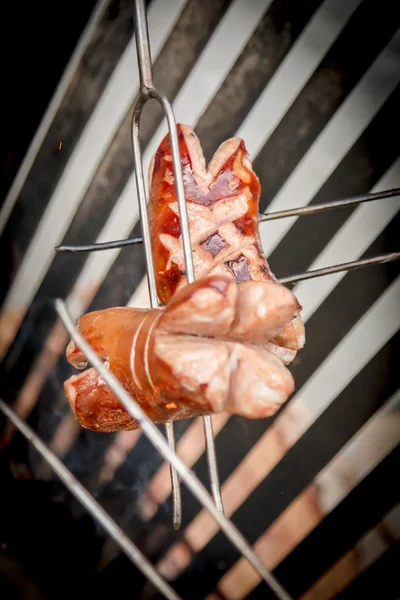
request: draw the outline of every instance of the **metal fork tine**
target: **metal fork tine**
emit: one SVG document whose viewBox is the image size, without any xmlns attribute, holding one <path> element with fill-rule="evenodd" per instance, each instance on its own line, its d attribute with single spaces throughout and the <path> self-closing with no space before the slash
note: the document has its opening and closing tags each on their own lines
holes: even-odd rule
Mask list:
<svg viewBox="0 0 400 600">
<path fill-rule="evenodd" d="M 140 214 L 143 236 L 144 248 L 146 261 L 148 282 L 150 301 L 153 309 L 159 306 L 155 275 L 154 262 L 152 252 L 151 241 L 147 208 L 147 203 L 143 169 L 141 148 L 139 136 L 139 128 L 141 111 L 146 101 L 139 97 L 136 101 L 134 106 L 132 122 L 132 143 L 135 167 L 135 174 L 137 189 Z"/>
<path fill-rule="evenodd" d="M 192 283 L 195 279 L 189 225 L 182 172 L 180 151 L 175 118 L 172 107 L 167 98 L 155 88 L 152 77 L 152 67 L 146 14 L 143 0 L 134 0 L 134 9 L 135 30 L 140 80 L 140 94 L 135 104 L 132 126 L 132 137 L 137 185 L 146 257 L 148 280 L 151 303 L 152 307 L 158 306 L 157 292 L 146 199 L 142 160 L 139 137 L 139 125 L 141 111 L 145 102 L 150 98 L 157 100 L 163 109 L 167 120 L 170 138 L 174 172 L 180 218 L 180 223 L 187 278 L 188 283 Z M 215 503 L 219 510 L 222 510 L 222 503 L 211 417 L 204 417 L 204 424 L 208 462 L 210 485 Z M 175 529 L 180 527 L 182 510 L 178 476 L 171 466 L 171 475 L 173 506 L 173 522 Z M 174 450 L 174 443 L 173 424 L 168 424 L 166 431 L 170 445 Z"/>
<path fill-rule="evenodd" d="M 400 195 L 400 188 L 396 188 L 377 192 L 373 192 L 348 198 L 320 204 L 311 204 L 307 206 L 261 214 L 258 222 L 265 222 L 285 218 L 311 215 L 323 212 L 360 204 L 377 200 L 389 199 Z"/>
<path fill-rule="evenodd" d="M 298 283 L 298 282 L 332 274 L 346 271 L 348 272 L 355 269 L 384 264 L 398 260 L 400 260 L 400 252 L 392 252 L 365 259 L 358 260 L 326 267 L 319 269 L 305 272 L 279 279 L 284 284 Z"/>
<path fill-rule="evenodd" d="M 179 146 L 179 142 L 174 114 L 171 106 L 167 98 L 156 90 L 152 90 L 150 93 L 162 106 L 166 115 L 169 131 L 173 161 L 175 180 L 180 218 L 180 224 L 185 262 L 186 274 L 188 283 L 192 283 L 195 279 L 195 274 L 193 262 L 188 216 L 183 181 Z M 223 507 L 218 470 L 213 431 L 212 421 L 210 416 L 203 417 L 206 445 L 206 452 L 210 487 L 214 501 L 218 509 L 223 513 Z"/>
<path fill-rule="evenodd" d="M 150 97 L 150 91 L 154 89 L 152 74 L 152 65 L 147 21 L 144 3 L 139 0 L 134 1 L 134 21 L 138 63 L 140 78 L 140 92 L 134 106 L 132 121 L 132 141 L 137 189 L 145 250 L 149 291 L 152 308 L 159 306 L 156 284 L 155 274 L 147 209 L 146 191 L 144 179 L 142 156 L 139 134 L 140 117 L 144 105 Z M 173 528 L 179 529 L 182 518 L 182 506 L 179 476 L 174 467 L 170 465 L 171 482 L 173 505 Z M 167 423 L 165 427 L 166 435 L 170 449 L 176 453 L 173 423 Z"/>
<path fill-rule="evenodd" d="M 171 484 L 173 508 L 173 526 L 176 531 L 180 528 L 182 521 L 182 503 L 180 481 L 177 471 L 170 465 Z M 172 422 L 168 422 L 165 426 L 166 435 L 170 449 L 175 453 L 176 452 L 174 428 Z"/>
<path fill-rule="evenodd" d="M 148 98 L 143 99 L 140 95 L 135 103 L 132 120 L 132 143 L 135 166 L 135 173 L 142 227 L 148 278 L 148 283 L 151 306 L 155 308 L 159 306 L 156 284 L 155 274 L 147 209 L 147 204 L 142 161 L 142 156 L 139 135 L 139 128 L 141 112 L 145 103 Z M 173 527 L 178 530 L 181 524 L 182 513 L 180 484 L 179 477 L 173 466 L 170 465 L 171 482 L 173 505 Z M 167 423 L 165 429 L 169 445 L 172 451 L 175 452 L 175 438 L 172 423 Z"/>
</svg>

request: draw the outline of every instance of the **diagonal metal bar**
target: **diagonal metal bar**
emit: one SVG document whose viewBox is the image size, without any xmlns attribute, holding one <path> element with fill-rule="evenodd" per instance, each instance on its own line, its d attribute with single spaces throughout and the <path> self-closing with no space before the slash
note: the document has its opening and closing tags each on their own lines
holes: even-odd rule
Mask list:
<svg viewBox="0 0 400 600">
<path fill-rule="evenodd" d="M 168 600 L 181 600 L 180 597 L 157 571 L 151 563 L 140 551 L 102 507 L 75 477 L 71 472 L 37 435 L 4 401 L 0 399 L 0 409 L 49 464 L 60 479 L 77 499 L 99 523 L 103 528 L 114 540 L 128 557 L 135 565 Z"/>
<path fill-rule="evenodd" d="M 151 306 L 154 308 L 159 305 L 156 283 L 153 257 L 152 253 L 146 194 L 143 170 L 142 157 L 139 135 L 140 116 L 144 105 L 148 98 L 139 96 L 136 101 L 134 107 L 132 121 L 132 143 L 135 167 L 135 174 L 142 228 L 145 252 L 148 280 L 148 284 Z M 179 477 L 171 464 L 170 468 L 173 505 L 173 528 L 179 529 L 182 519 L 182 504 Z M 175 440 L 173 423 L 167 423 L 165 427 L 167 440 L 171 451 L 175 452 Z M 151 80 L 151 75 L 145 65 L 141 65 L 141 68 L 147 75 L 146 79 L 149 84 Z M 137 39 L 138 48 L 141 40 Z"/>
<path fill-rule="evenodd" d="M 188 283 L 194 282 L 195 278 L 188 217 L 182 172 L 180 150 L 175 118 L 172 107 L 167 98 L 155 88 L 152 77 L 152 69 L 149 38 L 145 8 L 143 0 L 134 0 L 134 18 L 138 61 L 140 76 L 140 95 L 135 105 L 132 126 L 132 138 L 136 178 L 146 258 L 148 281 L 151 304 L 154 307 L 158 306 L 158 299 L 153 258 L 152 253 L 146 194 L 144 181 L 142 159 L 139 136 L 140 114 L 145 103 L 149 98 L 153 98 L 162 106 L 168 123 L 178 204 L 185 265 Z M 218 510 L 223 511 L 211 416 L 203 417 L 206 442 L 206 451 L 211 491 Z M 180 527 L 182 510 L 179 478 L 171 466 L 171 478 L 173 494 L 173 524 L 176 529 Z M 174 438 L 173 423 L 166 424 L 167 438 L 173 450 Z"/>
<path fill-rule="evenodd" d="M 127 411 L 139 424 L 143 432 L 158 451 L 176 470 L 195 497 L 211 514 L 227 537 L 238 550 L 250 563 L 260 576 L 271 588 L 279 600 L 293 600 L 276 578 L 264 565 L 256 555 L 247 541 L 236 527 L 216 506 L 212 497 L 197 477 L 186 465 L 178 455 L 169 447 L 168 443 L 151 420 L 131 397 L 117 379 L 105 366 L 97 354 L 76 328 L 64 302 L 58 298 L 56 302 L 56 309 L 65 327 L 77 345 Z"/>
</svg>

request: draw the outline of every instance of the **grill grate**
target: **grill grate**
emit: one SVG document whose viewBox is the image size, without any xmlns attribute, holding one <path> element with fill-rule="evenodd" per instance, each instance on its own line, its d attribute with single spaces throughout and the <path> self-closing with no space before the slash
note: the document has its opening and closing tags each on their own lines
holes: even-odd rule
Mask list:
<svg viewBox="0 0 400 600">
<path fill-rule="evenodd" d="M 261 223 L 289 217 L 302 216 L 310 215 L 323 212 L 329 210 L 337 209 L 368 202 L 395 197 L 400 195 L 400 188 L 396 188 L 388 190 L 361 195 L 346 199 L 315 205 L 261 214 L 259 216 L 259 222 Z M 55 248 L 56 252 L 65 253 L 88 252 L 107 250 L 118 248 L 122 248 L 126 246 L 143 243 L 143 237 L 139 236 L 133 238 L 86 245 L 60 245 Z"/>
<path fill-rule="evenodd" d="M 243 555 L 247 558 L 280 599 L 291 598 L 257 558 L 246 541 L 231 522 L 224 517 L 218 478 L 218 472 L 210 417 L 205 417 L 204 425 L 207 448 L 210 483 L 213 499 L 195 476 L 174 453 L 174 436 L 172 423 L 166 427 L 167 442 L 137 405 L 132 401 L 114 377 L 110 374 L 76 330 L 63 302 L 58 299 L 57 310 L 67 330 L 85 352 L 89 359 L 132 416 L 140 422 L 144 432 L 171 466 L 171 477 L 173 493 L 173 522 L 175 529 L 180 526 L 182 512 L 179 479 L 179 474 L 193 493 L 211 513 L 227 536 Z M 135 103 L 133 116 L 132 135 L 136 179 L 143 233 L 143 237 L 84 246 L 60 246 L 55 249 L 60 252 L 79 252 L 103 250 L 144 242 L 151 304 L 153 308 L 158 306 L 147 213 L 147 206 L 139 134 L 140 117 L 144 104 L 151 98 L 156 99 L 163 108 L 167 119 L 170 133 L 180 215 L 187 276 L 190 284 L 194 279 L 194 273 L 184 192 L 175 119 L 170 103 L 154 86 L 144 3 L 140 0 L 134 0 L 136 42 L 140 77 L 140 93 Z M 178 596 L 94 499 L 79 483 L 62 463 L 36 435 L 6 404 L 0 401 L 0 408 L 49 463 L 65 484 L 104 527 L 131 559 L 167 598 L 180 598 Z M 281 211 L 260 216 L 260 222 L 276 219 L 312 214 L 323 211 L 396 196 L 400 193 L 399 188 L 361 196 L 310 207 Z M 342 271 L 389 262 L 400 258 L 400 252 L 394 252 L 370 258 L 331 266 L 281 279 L 281 283 L 291 283 Z"/>
</svg>

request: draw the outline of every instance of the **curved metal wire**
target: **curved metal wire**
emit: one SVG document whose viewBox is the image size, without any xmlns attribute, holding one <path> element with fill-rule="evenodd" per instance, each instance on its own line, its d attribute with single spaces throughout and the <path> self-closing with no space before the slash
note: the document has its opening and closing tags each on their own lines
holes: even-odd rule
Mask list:
<svg viewBox="0 0 400 600">
<path fill-rule="evenodd" d="M 292 600 L 288 593 L 257 557 L 246 540 L 229 519 L 224 516 L 219 481 L 211 420 L 209 416 L 204 418 L 204 423 L 211 491 L 212 497 L 194 474 L 175 453 L 174 429 L 171 423 L 166 426 L 167 440 L 161 435 L 157 428 L 105 366 L 91 347 L 76 329 L 63 301 L 57 299 L 56 304 L 58 313 L 66 328 L 92 364 L 129 413 L 139 422 L 144 433 L 156 448 L 170 464 L 174 510 L 173 523 L 175 528 L 180 527 L 182 511 L 179 476 L 181 477 L 193 494 L 210 513 L 233 544 L 248 560 L 280 600 Z M 56 252 L 80 252 L 106 250 L 144 242 L 147 267 L 150 298 L 152 307 L 158 306 L 158 301 L 147 209 L 147 201 L 139 136 L 140 115 L 144 105 L 151 98 L 156 99 L 162 106 L 166 116 L 170 136 L 187 278 L 189 283 L 195 279 L 190 239 L 190 234 L 181 167 L 178 138 L 174 114 L 168 99 L 154 87 L 146 14 L 143 0 L 134 0 L 134 21 L 140 79 L 140 92 L 134 106 L 132 122 L 132 142 L 135 166 L 135 173 L 143 233 L 143 237 L 82 246 L 57 246 Z M 38 437 L 1 399 L 0 409 L 26 437 L 49 463 L 60 478 L 76 497 L 100 523 L 128 556 L 167 599 L 179 600 L 179 597 L 105 511 L 43 442 Z M 328 203 L 260 215 L 260 222 L 307 215 L 400 195 L 400 189 L 392 189 Z M 291 283 L 343 271 L 394 261 L 400 259 L 400 251 L 328 267 L 283 278 L 281 283 Z"/>
<path fill-rule="evenodd" d="M 151 98 L 155 99 L 163 108 L 168 125 L 180 219 L 180 224 L 185 262 L 185 267 L 188 283 L 192 283 L 195 279 L 189 225 L 182 172 L 180 150 L 175 118 L 172 108 L 167 98 L 156 89 L 153 82 L 151 57 L 147 21 L 143 0 L 134 0 L 134 16 L 136 43 L 140 78 L 140 92 L 134 106 L 132 124 L 132 140 L 136 181 L 145 251 L 150 299 L 152 307 L 158 307 L 158 299 L 147 207 L 147 200 L 139 135 L 140 116 L 144 105 Z M 203 416 L 206 444 L 206 452 L 210 484 L 215 504 L 219 511 L 223 510 L 211 416 Z M 173 525 L 176 530 L 180 527 L 182 515 L 181 497 L 179 477 L 171 464 L 171 476 L 173 507 Z M 173 423 L 167 423 L 165 427 L 170 449 L 175 453 Z"/>
</svg>

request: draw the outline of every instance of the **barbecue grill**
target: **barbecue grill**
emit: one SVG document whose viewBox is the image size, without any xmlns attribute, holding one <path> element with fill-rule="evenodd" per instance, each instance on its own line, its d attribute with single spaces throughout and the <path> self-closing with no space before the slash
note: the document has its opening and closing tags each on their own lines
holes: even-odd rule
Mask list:
<svg viewBox="0 0 400 600">
<path fill-rule="evenodd" d="M 240 555 L 246 559 L 266 586 L 264 592 L 268 589 L 274 593 L 274 597 L 288 600 L 293 597 L 280 582 L 279 578 L 267 568 L 257 552 L 241 533 L 234 523 L 225 515 L 218 473 L 218 463 L 211 417 L 203 417 L 205 444 L 211 494 L 175 451 L 174 425 L 166 425 L 166 439 L 140 408 L 128 395 L 118 381 L 105 367 L 76 329 L 66 303 L 59 298 L 56 302 L 57 312 L 66 330 L 84 351 L 88 358 L 131 415 L 141 423 L 142 431 L 170 466 L 172 497 L 172 526 L 177 530 L 181 527 L 183 509 L 180 485 L 182 480 L 202 506 L 206 509 Z M 139 129 L 142 110 L 148 100 L 153 99 L 159 103 L 165 113 L 170 133 L 188 283 L 194 281 L 194 273 L 175 119 L 172 107 L 165 95 L 158 90 L 153 81 L 152 68 L 146 10 L 143 0 L 134 0 L 134 23 L 140 84 L 139 93 L 133 108 L 132 137 L 134 168 L 140 212 L 142 234 L 116 241 L 104 241 L 86 245 L 60 244 L 56 249 L 58 253 L 68 255 L 73 262 L 75 253 L 107 251 L 133 245 L 142 245 L 146 260 L 147 276 L 151 306 L 158 307 L 158 303 L 147 213 L 147 201 Z M 161 574 L 102 507 L 54 453 L 5 401 L 0 400 L 0 409 L 48 463 L 62 481 L 135 565 L 166 598 L 174 599 L 181 598 L 164 576 L 161 562 Z M 400 188 L 392 188 L 339 200 L 284 210 L 266 212 L 260 216 L 260 223 L 296 217 L 306 218 L 327 211 L 343 210 L 365 203 L 385 202 L 400 195 Z M 379 268 L 379 265 L 399 260 L 400 252 L 385 252 L 371 257 L 320 267 L 282 278 L 281 283 L 292 284 L 333 274 L 368 267 Z M 392 399 L 391 406 L 397 408 L 398 400 L 397 396 Z"/>
</svg>

